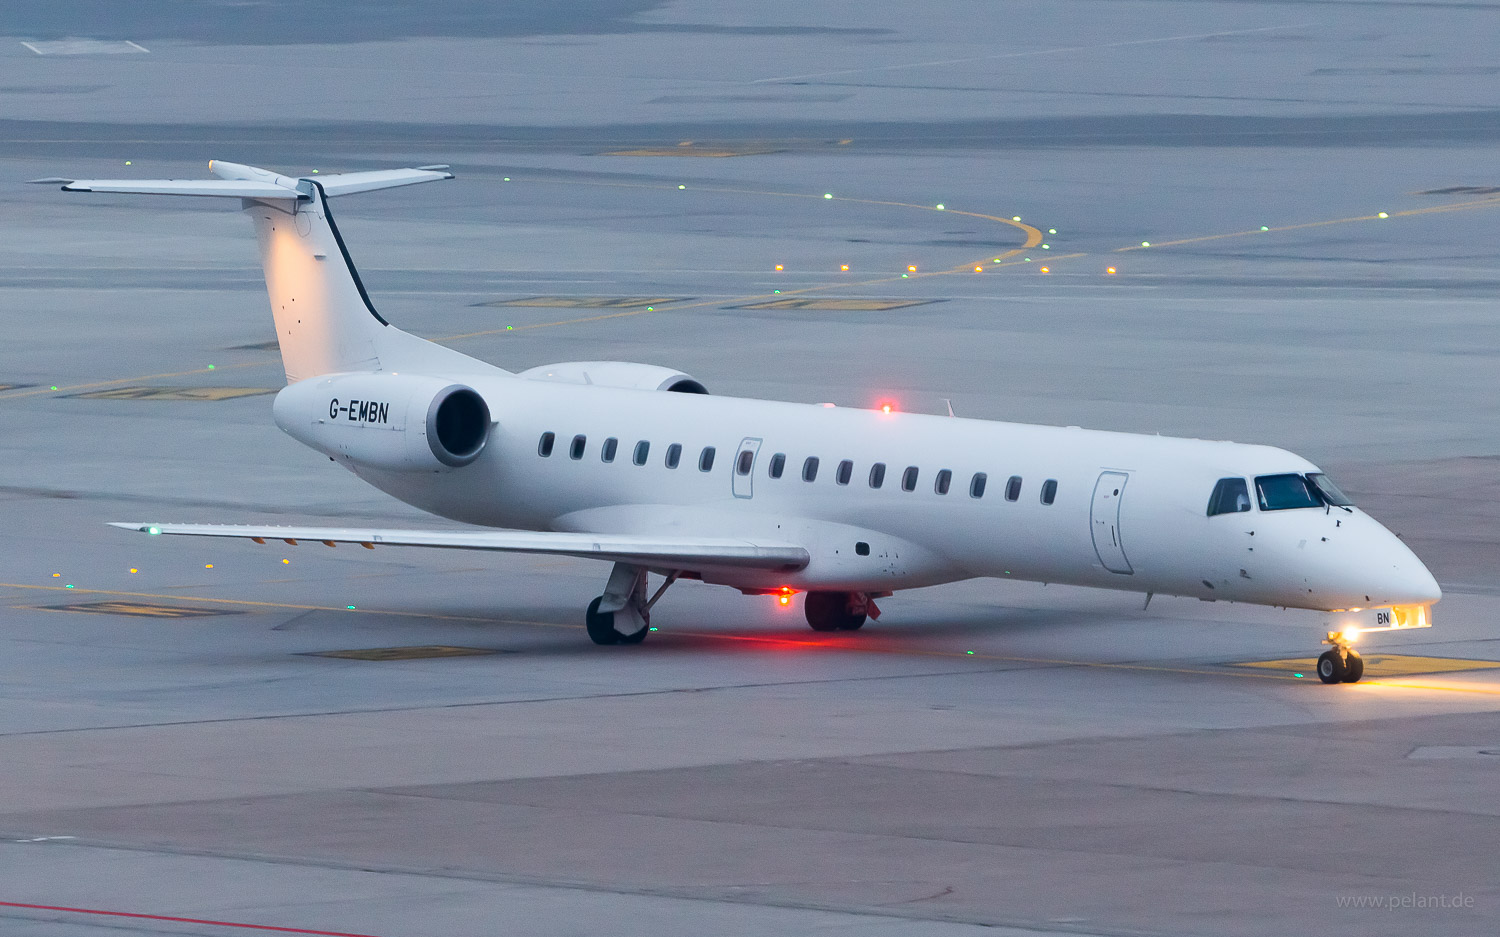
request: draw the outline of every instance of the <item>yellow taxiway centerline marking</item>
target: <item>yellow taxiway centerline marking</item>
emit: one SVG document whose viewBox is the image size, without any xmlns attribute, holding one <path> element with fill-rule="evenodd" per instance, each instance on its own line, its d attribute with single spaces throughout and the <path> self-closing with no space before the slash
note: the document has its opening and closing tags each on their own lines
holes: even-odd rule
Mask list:
<svg viewBox="0 0 1500 937">
<path fill-rule="evenodd" d="M 13 399 L 43 394 L 55 394 L 125 384 L 137 381 L 215 373 L 238 368 L 265 366 L 267 362 L 243 362 L 235 364 L 229 364 L 215 367 L 113 379 L 80 384 L 25 388 L 13 392 L 0 393 L 0 400 Z"/>
<path fill-rule="evenodd" d="M 674 629 L 666 635 L 754 644 L 793 645 L 799 648 L 845 651 L 902 656 L 917 656 L 1140 672 L 1229 677 L 1299 683 L 1313 682 L 1310 678 L 1229 668 L 1201 669 L 1134 663 L 1120 663 L 907 648 L 896 648 L 872 644 L 834 643 L 823 640 L 799 640 L 776 636 L 740 635 Z M 275 609 L 348 612 L 348 608 L 250 600 L 214 598 L 191 595 L 175 595 L 30 584 L 0 583 L 0 588 L 187 601 Z M 356 613 L 485 624 L 515 624 L 582 631 L 585 626 L 565 623 L 359 608 Z M 1366 680 L 1356 686 L 1377 686 L 1500 696 L 1500 687 L 1493 688 Z M 34 608 L 30 606 L 11 606 L 19 609 Z"/>
<path fill-rule="evenodd" d="M 1000 251 L 997 256 L 986 255 L 986 261 L 958 265 L 948 269 L 908 274 L 904 277 L 898 274 L 850 282 L 834 282 L 788 290 L 664 306 L 660 308 L 634 309 L 591 316 L 443 336 L 433 340 L 452 341 L 498 334 L 631 317 L 658 312 L 671 312 L 788 297 L 841 288 L 874 286 L 906 279 L 910 280 L 967 273 L 975 267 L 1009 266 L 1023 262 L 997 263 L 1042 243 L 1043 235 L 1040 229 L 1005 217 L 970 211 L 886 200 L 839 196 L 830 199 L 809 193 L 753 190 L 726 187 L 701 186 L 689 191 L 752 195 L 822 201 L 835 201 L 915 209 L 977 218 L 1001 223 L 1024 232 L 1027 238 L 1022 246 Z M 580 181 L 565 184 L 618 188 L 638 188 L 677 191 L 667 184 L 623 183 Z"/>
<path fill-rule="evenodd" d="M 1500 204 L 1500 199 L 1489 198 L 1387 213 L 1384 218 L 1377 214 L 1270 227 L 1265 230 L 1256 229 L 1158 242 L 1151 242 L 1149 247 L 1138 245 L 1117 248 L 1112 252 L 1123 252 L 1144 250 L 1224 239 L 1299 230 L 1318 227 L 1367 221 L 1386 220 L 1392 218 L 1496 206 Z"/>
</svg>

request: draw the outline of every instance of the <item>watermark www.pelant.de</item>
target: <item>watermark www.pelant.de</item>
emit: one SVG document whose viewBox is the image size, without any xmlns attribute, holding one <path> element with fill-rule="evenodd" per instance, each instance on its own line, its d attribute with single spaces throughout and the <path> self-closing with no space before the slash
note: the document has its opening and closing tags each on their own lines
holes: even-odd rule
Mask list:
<svg viewBox="0 0 1500 937">
<path fill-rule="evenodd" d="M 1398 910 L 1473 909 L 1475 901 L 1474 896 L 1461 893 L 1450 895 L 1427 895 L 1414 893 L 1379 895 L 1351 895 L 1335 896 L 1338 908 L 1363 909 Z"/>
</svg>

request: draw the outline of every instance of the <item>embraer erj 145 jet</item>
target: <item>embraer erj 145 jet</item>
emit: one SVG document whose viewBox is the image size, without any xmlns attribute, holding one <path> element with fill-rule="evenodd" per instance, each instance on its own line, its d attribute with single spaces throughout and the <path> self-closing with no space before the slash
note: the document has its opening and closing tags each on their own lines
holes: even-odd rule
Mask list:
<svg viewBox="0 0 1500 937">
<path fill-rule="evenodd" d="M 1356 507 L 1309 461 L 1273 447 L 714 396 L 690 375 L 660 366 L 610 361 L 568 362 L 512 373 L 392 327 L 372 306 L 329 209 L 331 197 L 451 178 L 446 166 L 296 178 L 215 160 L 212 180 L 47 180 L 69 191 L 238 198 L 255 226 L 288 386 L 274 398 L 274 420 L 282 430 L 398 499 L 440 516 L 481 526 L 471 531 L 176 524 L 116 524 L 152 534 L 523 552 L 607 560 L 614 568 L 585 615 L 588 634 L 598 644 L 636 644 L 645 638 L 652 606 L 676 579 L 694 579 L 788 600 L 804 591 L 806 620 L 818 631 L 859 629 L 893 591 L 979 577 L 998 577 L 1132 591 L 1334 612 L 1318 674 L 1327 683 L 1359 680 L 1364 665 L 1349 644 L 1357 631 L 1426 626 L 1441 591 L 1431 574 L 1399 539 Z M 665 577 L 653 593 L 647 577 Z"/>
</svg>

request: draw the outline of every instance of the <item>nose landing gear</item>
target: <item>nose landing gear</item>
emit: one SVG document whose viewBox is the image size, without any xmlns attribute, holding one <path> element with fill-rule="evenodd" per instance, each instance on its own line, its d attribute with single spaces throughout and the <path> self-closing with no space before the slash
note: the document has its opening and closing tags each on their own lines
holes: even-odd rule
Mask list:
<svg viewBox="0 0 1500 937">
<path fill-rule="evenodd" d="M 1354 683 L 1360 680 L 1364 671 L 1364 663 L 1360 655 L 1352 649 L 1348 639 L 1340 632 L 1329 632 L 1323 643 L 1332 646 L 1330 650 L 1323 652 L 1317 660 L 1317 669 L 1320 680 L 1325 684 L 1346 683 Z"/>
</svg>

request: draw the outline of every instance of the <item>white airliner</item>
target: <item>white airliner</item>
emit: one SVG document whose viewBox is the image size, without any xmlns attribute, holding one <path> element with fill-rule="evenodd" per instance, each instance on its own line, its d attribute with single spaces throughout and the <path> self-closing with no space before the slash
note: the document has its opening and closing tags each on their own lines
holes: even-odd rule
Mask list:
<svg viewBox="0 0 1500 937">
<path fill-rule="evenodd" d="M 291 178 L 253 167 L 214 160 L 214 180 L 36 180 L 74 191 L 239 198 L 255 225 L 288 386 L 275 397 L 274 418 L 280 429 L 409 505 L 479 527 L 471 531 L 130 523 L 115 526 L 161 534 L 556 554 L 611 561 L 614 569 L 584 616 L 589 636 L 600 645 L 642 642 L 654 602 L 677 579 L 696 579 L 786 601 L 803 591 L 808 624 L 819 631 L 852 630 L 879 613 L 873 601 L 899 590 L 985 576 L 1131 591 L 1333 612 L 1318 670 L 1324 683 L 1354 682 L 1364 667 L 1349 643 L 1358 631 L 1427 626 L 1441 589 L 1419 559 L 1393 534 L 1353 505 L 1315 465 L 1285 450 L 1265 446 L 714 396 L 694 377 L 666 367 L 611 361 L 568 362 L 512 373 L 388 325 L 370 303 L 328 207 L 332 196 L 453 178 L 444 166 Z M 665 578 L 652 594 L 647 585 L 652 573 Z"/>
</svg>

